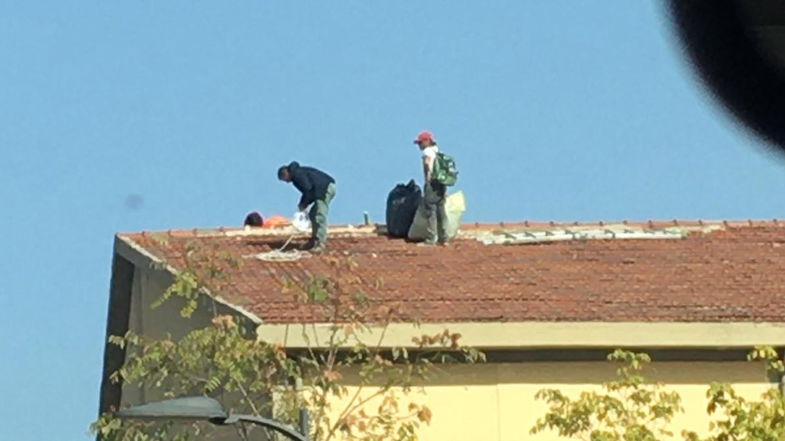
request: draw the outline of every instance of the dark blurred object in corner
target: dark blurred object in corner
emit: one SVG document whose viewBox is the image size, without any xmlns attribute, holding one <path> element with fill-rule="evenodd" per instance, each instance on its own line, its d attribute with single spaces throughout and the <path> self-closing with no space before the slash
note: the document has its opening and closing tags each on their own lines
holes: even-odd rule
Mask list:
<svg viewBox="0 0 785 441">
<path fill-rule="evenodd" d="M 668 0 L 675 25 L 688 57 L 710 89 L 735 116 L 765 139 L 775 144 L 782 151 L 785 147 L 785 0 Z"/>
</svg>

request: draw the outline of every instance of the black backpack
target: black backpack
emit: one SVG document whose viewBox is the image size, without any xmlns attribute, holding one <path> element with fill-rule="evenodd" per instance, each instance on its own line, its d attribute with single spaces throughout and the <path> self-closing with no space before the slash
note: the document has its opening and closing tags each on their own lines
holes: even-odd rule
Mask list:
<svg viewBox="0 0 785 441">
<path fill-rule="evenodd" d="M 420 203 L 422 199 L 422 191 L 412 178 L 408 184 L 398 184 L 389 194 L 387 199 L 386 220 L 388 234 L 390 237 L 403 238 L 407 237 L 408 232 Z"/>
</svg>

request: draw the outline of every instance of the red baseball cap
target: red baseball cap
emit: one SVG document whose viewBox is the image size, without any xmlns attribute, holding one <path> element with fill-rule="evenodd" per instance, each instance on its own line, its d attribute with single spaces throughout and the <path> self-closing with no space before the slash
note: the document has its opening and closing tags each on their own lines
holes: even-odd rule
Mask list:
<svg viewBox="0 0 785 441">
<path fill-rule="evenodd" d="M 432 141 L 434 140 L 433 135 L 431 132 L 427 131 L 422 131 L 417 137 L 414 141 L 415 145 L 426 141 Z"/>
</svg>

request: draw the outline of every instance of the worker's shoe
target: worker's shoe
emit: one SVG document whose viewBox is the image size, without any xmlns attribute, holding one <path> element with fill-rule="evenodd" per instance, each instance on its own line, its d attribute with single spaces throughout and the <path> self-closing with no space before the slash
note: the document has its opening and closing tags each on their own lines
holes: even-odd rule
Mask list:
<svg viewBox="0 0 785 441">
<path fill-rule="evenodd" d="M 310 248 L 308 251 L 313 254 L 320 254 L 325 252 L 326 248 L 325 244 L 321 243 L 317 243 L 317 244 Z"/>
<path fill-rule="evenodd" d="M 434 241 L 430 241 L 426 240 L 417 244 L 417 246 L 422 247 L 433 247 L 437 245 L 438 244 Z"/>
<path fill-rule="evenodd" d="M 310 239 L 305 245 L 302 249 L 308 251 L 313 254 L 318 254 L 322 253 L 326 251 L 326 245 L 317 241 L 314 239 Z"/>
</svg>

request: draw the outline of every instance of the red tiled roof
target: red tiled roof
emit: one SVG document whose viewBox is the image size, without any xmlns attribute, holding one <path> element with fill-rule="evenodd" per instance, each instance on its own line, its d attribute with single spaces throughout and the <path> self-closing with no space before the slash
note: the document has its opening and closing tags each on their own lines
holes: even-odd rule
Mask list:
<svg viewBox="0 0 785 441">
<path fill-rule="evenodd" d="M 183 265 L 178 256 L 189 242 L 230 255 L 243 262 L 239 268 L 230 271 L 232 296 L 227 298 L 269 323 L 288 323 L 318 320 L 281 292 L 281 278 L 304 281 L 311 275 L 330 275 L 336 269 L 328 262 L 338 256 L 349 256 L 358 265 L 348 273 L 363 283 L 365 292 L 380 302 L 403 302 L 404 314 L 424 322 L 493 321 L 640 321 L 663 322 L 785 322 L 785 225 L 776 222 L 718 223 L 714 232 L 693 232 L 683 240 L 590 240 L 521 245 L 485 245 L 472 238 L 457 239 L 447 248 L 423 248 L 378 234 L 332 234 L 329 244 L 330 252 L 292 262 L 268 262 L 246 257 L 277 248 L 287 238 L 279 235 L 218 234 L 199 234 L 181 231 L 167 233 L 167 247 L 147 232 L 120 235 L 178 268 Z M 466 230 L 488 230 L 491 226 L 477 225 Z M 674 226 L 671 222 L 658 225 Z"/>
</svg>

